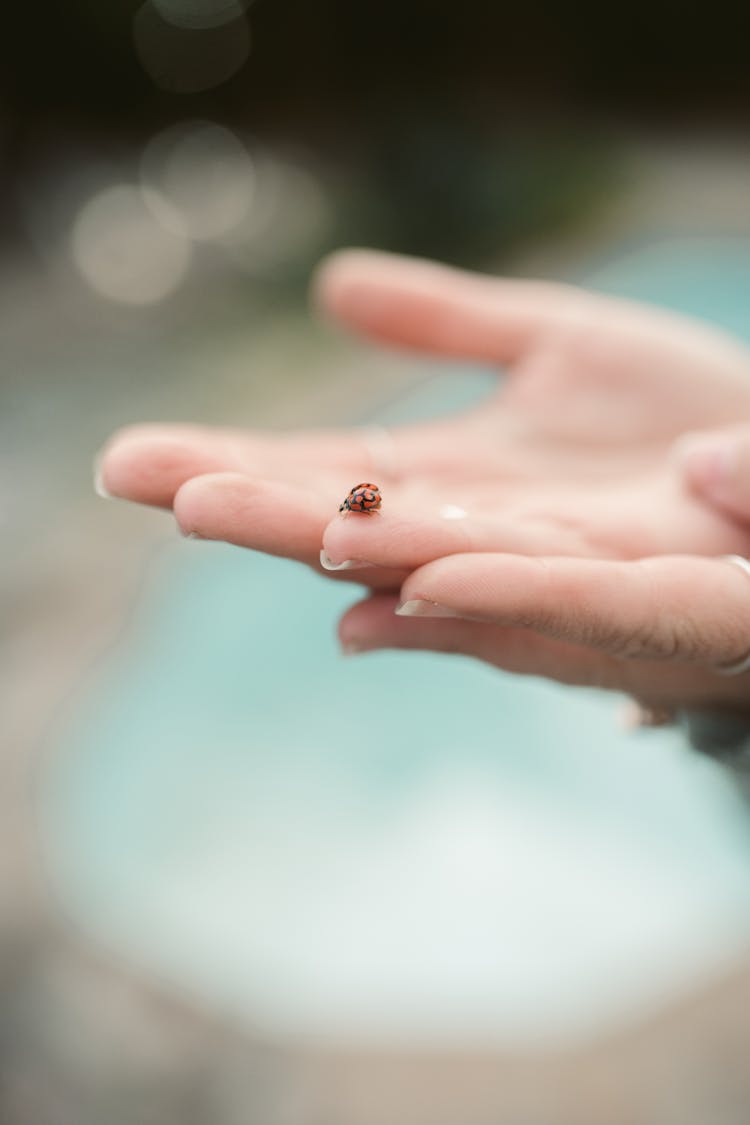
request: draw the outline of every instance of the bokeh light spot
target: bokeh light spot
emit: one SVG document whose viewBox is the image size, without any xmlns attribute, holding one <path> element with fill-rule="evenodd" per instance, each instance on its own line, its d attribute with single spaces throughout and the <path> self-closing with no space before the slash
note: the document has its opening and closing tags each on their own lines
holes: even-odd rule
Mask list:
<svg viewBox="0 0 750 1125">
<path fill-rule="evenodd" d="M 238 19 L 242 16 L 247 5 L 237 0 L 152 0 L 153 6 L 163 20 L 178 27 L 190 29 L 203 29 L 219 27 Z"/>
<path fill-rule="evenodd" d="M 331 206 L 321 183 L 312 170 L 300 164 L 269 154 L 264 154 L 255 158 L 256 181 L 252 204 L 244 219 L 226 241 L 227 248 L 236 265 L 244 272 L 251 275 L 261 275 L 270 269 L 282 267 L 314 250 L 320 245 L 333 224 Z"/>
<path fill-rule="evenodd" d="M 239 137 L 228 129 L 208 121 L 191 121 L 181 123 L 157 135 L 146 147 L 141 162 L 142 182 L 147 189 L 153 189 L 148 196 L 150 203 L 159 207 L 158 218 L 170 228 L 177 219 L 179 231 L 195 239 L 209 239 L 224 235 L 243 222 L 251 206 L 255 188 L 255 168 L 249 152 Z M 167 200 L 166 210 L 161 204 Z"/>
<path fill-rule="evenodd" d="M 118 184 L 97 193 L 84 204 L 75 220 L 71 236 L 72 257 L 81 275 L 96 293 L 110 300 L 131 305 L 148 305 L 160 301 L 175 291 L 187 273 L 191 257 L 191 245 L 188 239 L 162 224 L 156 215 L 170 206 L 166 200 L 154 200 L 153 194 L 128 184 Z"/>
<path fill-rule="evenodd" d="M 142 66 L 157 86 L 174 93 L 194 93 L 210 89 L 228 80 L 241 69 L 248 57 L 250 48 L 250 31 L 246 16 L 242 12 L 230 22 L 199 28 L 178 26 L 164 19 L 151 0 L 147 0 L 136 13 L 133 22 L 133 38 L 136 51 Z"/>
</svg>

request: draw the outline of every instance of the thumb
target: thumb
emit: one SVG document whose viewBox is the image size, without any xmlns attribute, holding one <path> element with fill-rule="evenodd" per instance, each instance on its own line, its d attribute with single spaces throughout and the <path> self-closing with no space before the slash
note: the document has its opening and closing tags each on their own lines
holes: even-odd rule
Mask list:
<svg viewBox="0 0 750 1125">
<path fill-rule="evenodd" d="M 684 481 L 693 492 L 734 517 L 750 523 L 750 423 L 723 429 L 684 435 L 675 446 L 675 451 Z"/>
</svg>

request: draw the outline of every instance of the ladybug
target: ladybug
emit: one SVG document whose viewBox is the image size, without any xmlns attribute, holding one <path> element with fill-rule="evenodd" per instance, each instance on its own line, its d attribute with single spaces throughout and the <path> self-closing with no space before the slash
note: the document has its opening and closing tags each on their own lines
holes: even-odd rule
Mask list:
<svg viewBox="0 0 750 1125">
<path fill-rule="evenodd" d="M 352 488 L 349 494 L 339 508 L 340 512 L 348 511 L 355 512 L 371 512 L 380 508 L 382 500 L 381 494 L 378 486 L 371 483 L 360 483 Z"/>
</svg>

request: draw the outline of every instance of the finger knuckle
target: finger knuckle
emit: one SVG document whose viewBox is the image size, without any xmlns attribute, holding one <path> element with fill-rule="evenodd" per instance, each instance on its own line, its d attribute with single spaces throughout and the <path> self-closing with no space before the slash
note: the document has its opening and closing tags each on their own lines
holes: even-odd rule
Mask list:
<svg viewBox="0 0 750 1125">
<path fill-rule="evenodd" d="M 701 635 L 696 623 L 688 617 L 640 622 L 629 634 L 615 638 L 609 651 L 619 659 L 627 661 L 647 658 L 662 661 L 680 660 L 688 663 L 699 659 L 702 652 L 705 648 L 705 639 Z"/>
<path fill-rule="evenodd" d="M 712 647 L 719 654 L 704 662 L 716 670 L 722 671 L 726 668 L 745 660 L 750 652 L 750 615 L 747 615 L 744 620 L 739 620 L 732 628 L 725 628 Z"/>
</svg>

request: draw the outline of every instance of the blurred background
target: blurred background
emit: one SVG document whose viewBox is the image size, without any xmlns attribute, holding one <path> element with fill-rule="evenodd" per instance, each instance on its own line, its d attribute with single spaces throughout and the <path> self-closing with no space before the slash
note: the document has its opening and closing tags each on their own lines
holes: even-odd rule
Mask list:
<svg viewBox="0 0 750 1125">
<path fill-rule="evenodd" d="M 335 653 L 334 620 L 353 595 L 289 565 L 216 545 L 179 541 L 170 516 L 97 499 L 90 484 L 93 457 L 112 429 L 144 419 L 275 426 L 398 421 L 442 413 L 486 395 L 496 375 L 374 351 L 317 322 L 306 307 L 306 280 L 319 257 L 342 244 L 370 245 L 507 274 L 564 278 L 697 313 L 750 338 L 750 77 L 746 57 L 750 17 L 738 6 L 699 8 L 570 6 L 269 0 L 75 0 L 7 7 L 0 39 L 0 525 L 3 529 L 0 811 L 0 1121 L 5 1125 L 340 1125 L 395 1123 L 746 1123 L 750 1091 L 744 1063 L 750 1003 L 750 843 L 745 810 L 716 768 L 689 755 L 673 732 L 634 739 L 617 731 L 614 704 L 437 658 L 382 654 L 345 665 Z M 389 702 L 365 722 L 340 701 L 365 681 Z M 286 707 L 281 686 L 291 672 L 302 687 L 297 710 Z"/>
</svg>

